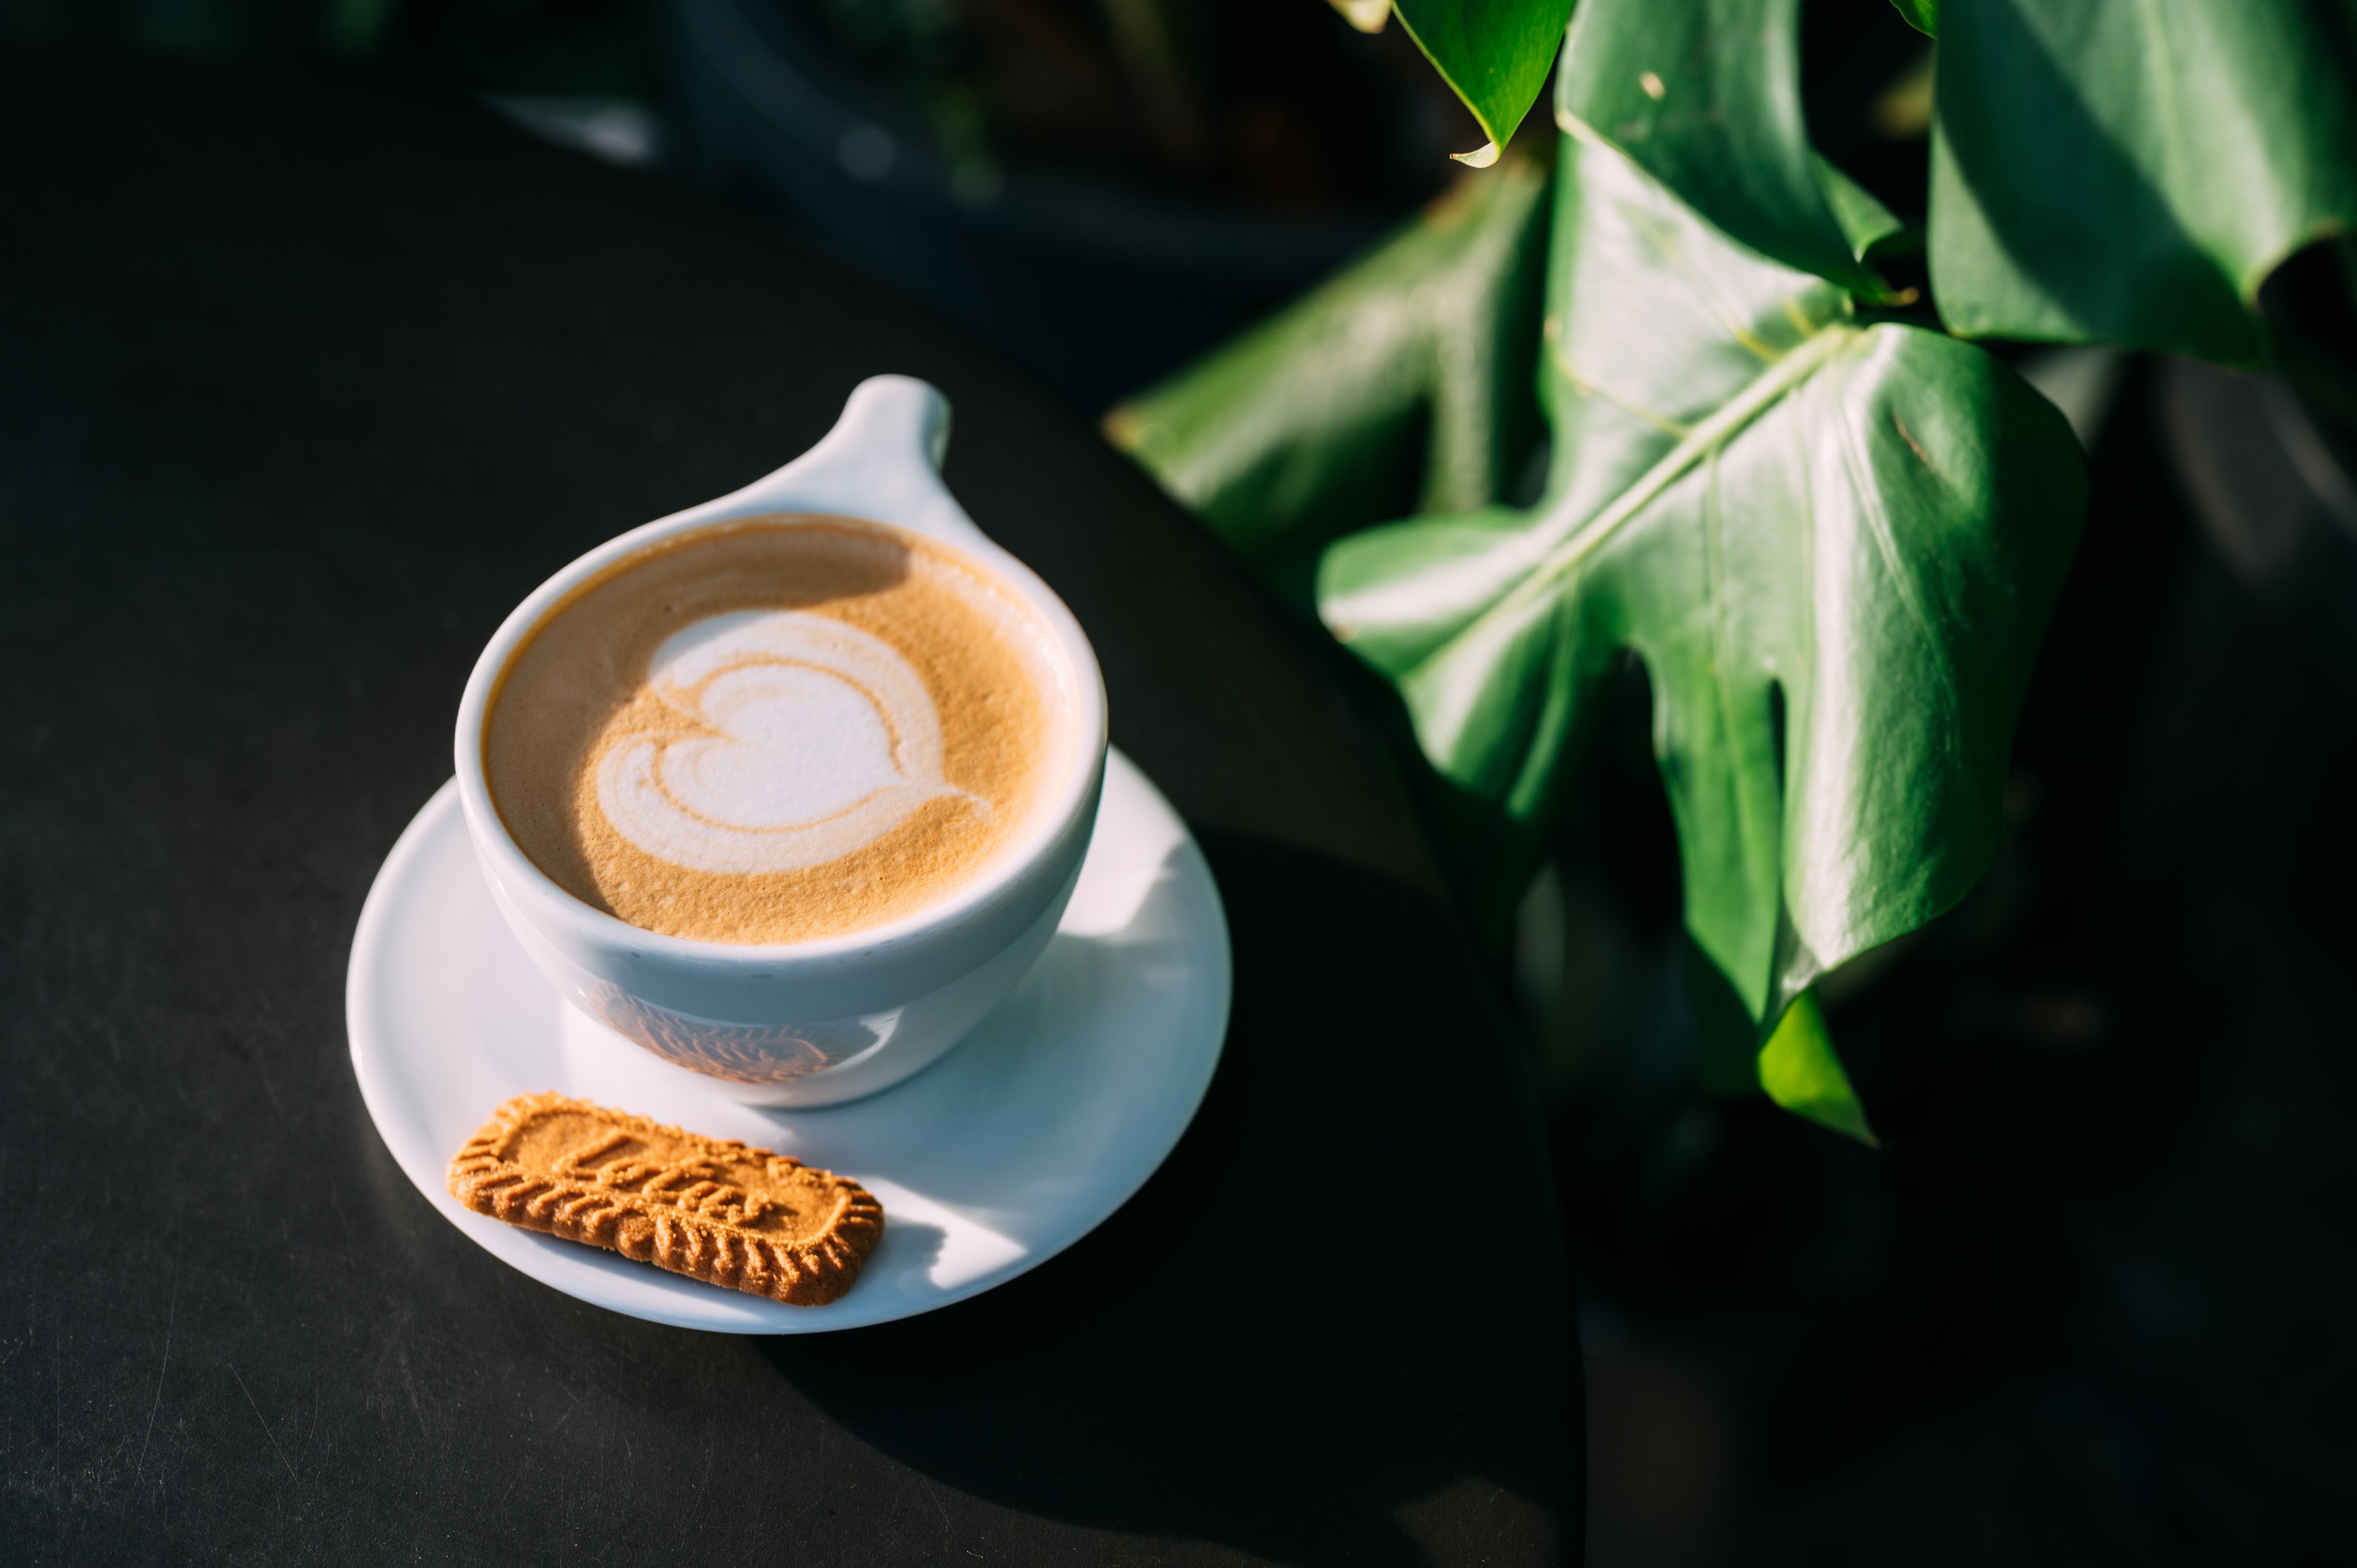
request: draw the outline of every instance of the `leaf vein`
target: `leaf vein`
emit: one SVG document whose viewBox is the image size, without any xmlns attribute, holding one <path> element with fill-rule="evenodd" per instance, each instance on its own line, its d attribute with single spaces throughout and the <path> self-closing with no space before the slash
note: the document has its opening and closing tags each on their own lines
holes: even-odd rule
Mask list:
<svg viewBox="0 0 2357 1568">
<path fill-rule="evenodd" d="M 1558 345 L 1551 349 L 1552 358 L 1562 373 L 1582 392 L 1598 395 L 1633 416 L 1674 438 L 1682 438 L 1691 434 L 1692 426 L 1678 421 L 1586 375 Z"/>
</svg>

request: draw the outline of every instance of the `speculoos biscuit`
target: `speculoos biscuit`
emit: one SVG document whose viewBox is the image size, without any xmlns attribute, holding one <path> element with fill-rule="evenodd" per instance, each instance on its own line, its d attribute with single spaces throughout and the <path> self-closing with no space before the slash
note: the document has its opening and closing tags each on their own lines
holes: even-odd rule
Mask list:
<svg viewBox="0 0 2357 1568">
<path fill-rule="evenodd" d="M 878 1200 L 855 1182 L 741 1142 L 708 1137 L 546 1091 L 517 1097 L 501 1104 L 454 1157 L 447 1173 L 447 1188 L 466 1208 L 513 1224 L 608 1250 L 705 1282 L 798 1305 L 824 1305 L 848 1291 L 882 1232 L 884 1215 Z"/>
</svg>

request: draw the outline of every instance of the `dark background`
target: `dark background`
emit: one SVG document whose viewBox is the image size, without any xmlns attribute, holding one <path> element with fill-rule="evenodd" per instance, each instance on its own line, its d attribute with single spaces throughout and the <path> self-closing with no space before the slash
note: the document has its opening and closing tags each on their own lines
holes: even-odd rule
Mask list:
<svg viewBox="0 0 2357 1568">
<path fill-rule="evenodd" d="M 2094 498 L 2083 545 L 2021 721 L 2001 862 L 1964 907 L 1836 987 L 1831 1020 L 1884 1144 L 1868 1152 L 1754 1101 L 1717 1101 L 1693 1090 L 1676 997 L 1668 831 L 1636 723 L 1595 774 L 1598 829 L 1572 834 L 1557 862 L 1571 921 L 1598 975 L 1594 1056 L 1563 1068 L 1531 1022 L 1534 1070 L 1552 1075 L 1555 1177 L 1583 1305 L 1590 1465 L 1589 1560 L 1603 1568 L 1716 1563 L 2301 1563 L 2339 1560 L 2357 1521 L 2357 1326 L 2352 1326 L 2352 1030 L 2343 995 L 2357 935 L 2351 779 L 2357 779 L 2356 515 L 2343 489 L 2288 466 L 2279 385 L 2141 360 L 2121 364 L 2091 443 Z M 580 140 L 584 100 L 642 113 L 630 158 L 652 178 L 713 186 L 681 89 L 665 12 L 630 2 L 3 5 L 18 47 L 139 48 L 205 70 L 367 83 L 371 91 L 571 101 L 542 134 Z M 1810 93 L 1824 150 L 1904 212 L 1921 212 L 1922 148 L 1871 105 L 1921 48 L 1882 5 L 1813 5 Z M 1078 419 L 1253 317 L 1245 297 L 1123 366 L 1073 365 L 1017 336 L 1001 339 Z M 2287 340 L 2346 341 L 2328 269 L 2308 257 L 2269 298 Z M 716 195 L 857 262 L 856 247 L 773 198 L 722 180 Z M 1319 1546 L 1273 1535 L 1254 1543 L 1286 1560 L 1321 1561 Z M 1222 879 L 1251 875 L 1248 852 L 1213 844 Z M 0 1366 L 53 1331 L 0 1332 Z M 1413 197 L 1412 181 L 1367 203 L 1368 223 Z M 1511 959 L 1491 955 L 1501 994 L 1515 993 Z"/>
</svg>

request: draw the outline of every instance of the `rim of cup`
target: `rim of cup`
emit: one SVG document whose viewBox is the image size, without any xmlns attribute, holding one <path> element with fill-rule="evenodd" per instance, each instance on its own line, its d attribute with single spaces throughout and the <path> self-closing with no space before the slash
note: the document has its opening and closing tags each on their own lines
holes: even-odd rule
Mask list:
<svg viewBox="0 0 2357 1568">
<path fill-rule="evenodd" d="M 1070 607 L 1028 566 L 986 537 L 948 542 L 931 532 L 848 513 L 781 508 L 715 516 L 691 513 L 646 523 L 593 548 L 551 575 L 506 617 L 477 659 L 462 695 L 453 746 L 461 804 L 478 845 L 496 859 L 500 878 L 535 892 L 538 904 L 574 922 L 582 935 L 683 959 L 764 966 L 840 959 L 920 941 L 980 910 L 1025 877 L 1043 854 L 1061 843 L 1092 800 L 1109 739 L 1102 669 Z M 770 520 L 845 520 L 898 535 L 972 563 L 985 579 L 1008 588 L 1048 633 L 1064 661 L 1073 708 L 1070 762 L 1054 795 L 1022 841 L 1003 850 L 995 862 L 939 901 L 893 921 L 810 940 L 759 944 L 715 941 L 651 931 L 583 901 L 544 872 L 515 843 L 490 794 L 484 762 L 487 720 L 501 676 L 530 634 L 579 588 L 655 543 L 706 531 L 726 531 Z"/>
</svg>

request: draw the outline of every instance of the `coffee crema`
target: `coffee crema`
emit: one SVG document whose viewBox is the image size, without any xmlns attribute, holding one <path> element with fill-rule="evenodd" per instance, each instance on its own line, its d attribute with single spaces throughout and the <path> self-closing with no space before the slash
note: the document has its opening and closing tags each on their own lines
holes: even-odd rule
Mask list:
<svg viewBox="0 0 2357 1568">
<path fill-rule="evenodd" d="M 579 899 L 650 931 L 726 943 L 784 943 L 846 934 L 909 916 L 957 890 L 1027 835 L 1071 764 L 1072 701 L 1061 651 L 1010 590 L 948 550 L 899 530 L 851 518 L 779 516 L 726 522 L 659 542 L 608 569 L 546 614 L 509 661 L 491 700 L 482 744 L 489 792 L 511 837 L 538 868 Z"/>
</svg>

